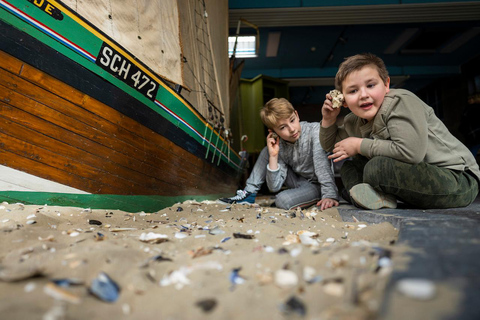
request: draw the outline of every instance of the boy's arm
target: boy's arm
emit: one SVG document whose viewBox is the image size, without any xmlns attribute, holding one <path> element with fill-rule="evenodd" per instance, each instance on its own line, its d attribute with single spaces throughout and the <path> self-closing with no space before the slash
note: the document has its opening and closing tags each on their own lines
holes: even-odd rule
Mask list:
<svg viewBox="0 0 480 320">
<path fill-rule="evenodd" d="M 276 192 L 280 190 L 286 178 L 287 172 L 287 167 L 283 162 L 279 160 L 280 146 L 280 138 L 270 130 L 266 140 L 269 154 L 269 159 L 267 167 L 266 178 L 266 182 L 268 187 L 271 192 Z"/>
<path fill-rule="evenodd" d="M 276 170 L 272 170 L 269 165 L 267 165 L 266 180 L 267 185 L 269 189 L 271 192 L 275 192 L 279 191 L 282 187 L 286 179 L 288 169 L 286 165 L 283 161 L 279 160 L 277 166 L 278 164 L 278 166 Z"/>
<path fill-rule="evenodd" d="M 323 127 L 322 122 L 320 122 L 319 139 L 320 144 L 323 149 L 324 150 L 331 153 L 334 148 L 335 143 L 336 143 L 341 140 L 339 137 L 339 127 L 335 124 L 334 124 L 329 127 Z"/>
<path fill-rule="evenodd" d="M 321 127 L 319 135 L 320 143 L 323 149 L 330 153 L 333 150 L 335 143 L 349 136 L 346 133 L 343 129 L 338 127 L 336 123 L 337 118 L 340 112 L 340 108 L 333 108 L 331 95 L 327 92 L 326 98 L 322 107 L 322 120 L 320 123 L 320 127 Z"/>
<path fill-rule="evenodd" d="M 327 157 L 326 152 L 321 148 L 320 144 L 315 135 L 312 139 L 313 161 L 315 174 L 321 187 L 322 199 L 328 198 L 338 200 L 338 190 L 336 186 L 335 181 L 332 165 L 331 161 Z M 321 137 L 321 132 L 323 129 L 322 127 L 319 134 Z"/>
<path fill-rule="evenodd" d="M 374 139 L 363 139 L 360 148 L 361 154 L 370 158 L 376 156 L 384 156 L 388 157 L 409 163 L 419 163 L 424 159 L 426 154 L 428 141 L 428 128 L 425 110 L 420 99 L 414 96 L 408 95 L 402 95 L 401 99 L 396 97 L 388 103 L 393 103 L 392 110 L 387 117 L 385 125 L 385 129 L 377 133 Z"/>
</svg>

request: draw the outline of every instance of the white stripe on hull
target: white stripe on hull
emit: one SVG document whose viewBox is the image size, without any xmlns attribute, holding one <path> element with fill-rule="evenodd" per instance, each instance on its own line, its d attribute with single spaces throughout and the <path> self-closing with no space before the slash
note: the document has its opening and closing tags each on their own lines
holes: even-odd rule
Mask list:
<svg viewBox="0 0 480 320">
<path fill-rule="evenodd" d="M 58 183 L 54 182 L 14 169 L 0 165 L 0 191 L 24 191 L 45 192 L 64 193 L 85 194 L 89 194 L 89 193 Z"/>
</svg>

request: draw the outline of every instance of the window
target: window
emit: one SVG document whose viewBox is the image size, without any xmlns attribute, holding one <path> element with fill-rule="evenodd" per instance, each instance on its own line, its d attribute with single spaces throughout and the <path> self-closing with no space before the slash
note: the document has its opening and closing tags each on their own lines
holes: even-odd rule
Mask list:
<svg viewBox="0 0 480 320">
<path fill-rule="evenodd" d="M 256 46 L 256 36 L 238 36 L 237 40 L 237 44 L 236 48 L 235 57 L 240 58 L 252 58 L 257 57 Z M 236 36 L 228 36 L 228 45 L 229 57 L 231 57 L 233 53 L 235 42 Z"/>
</svg>

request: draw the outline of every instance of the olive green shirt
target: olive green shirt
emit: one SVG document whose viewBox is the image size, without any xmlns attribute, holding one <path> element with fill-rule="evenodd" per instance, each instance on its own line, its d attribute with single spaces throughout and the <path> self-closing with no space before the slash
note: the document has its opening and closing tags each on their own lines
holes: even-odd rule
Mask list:
<svg viewBox="0 0 480 320">
<path fill-rule="evenodd" d="M 320 141 L 322 148 L 328 152 L 333 150 L 335 143 L 348 137 L 356 137 L 363 138 L 360 149 L 360 154 L 369 158 L 377 156 L 385 156 L 405 162 L 415 164 L 423 161 L 429 164 L 444 168 L 461 171 L 470 171 L 480 182 L 480 170 L 473 155 L 466 146 L 451 134 L 441 120 L 435 115 L 434 110 L 415 95 L 409 91 L 401 89 L 392 89 L 385 96 L 383 103 L 372 122 L 367 122 L 350 112 L 345 118 L 343 126 L 333 125 L 327 128 L 321 127 L 320 132 Z"/>
</svg>

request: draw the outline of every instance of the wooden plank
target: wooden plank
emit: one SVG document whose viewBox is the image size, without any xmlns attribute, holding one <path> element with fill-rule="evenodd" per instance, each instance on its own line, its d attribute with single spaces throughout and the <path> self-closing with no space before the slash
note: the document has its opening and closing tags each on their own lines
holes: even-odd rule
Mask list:
<svg viewBox="0 0 480 320">
<path fill-rule="evenodd" d="M 114 163 L 106 159 L 102 159 L 94 154 L 85 152 L 60 141 L 55 140 L 45 135 L 24 127 L 4 117 L 5 116 L 13 118 L 12 114 L 18 113 L 18 117 L 27 118 L 32 117 L 12 107 L 9 112 L 5 112 L 6 108 L 1 108 L 4 116 L 0 116 L 0 132 L 18 139 L 22 141 L 26 141 L 42 150 L 46 150 L 62 157 L 76 163 L 96 168 L 102 171 L 106 174 L 120 177 L 140 186 L 154 190 L 166 189 L 179 190 L 177 186 L 151 177 L 143 176 L 126 168 L 118 166 Z M 70 166 L 70 164 L 65 163 L 64 166 Z"/>
<path fill-rule="evenodd" d="M 112 149 L 108 148 L 89 139 L 83 137 L 71 131 L 53 124 L 43 119 L 50 119 L 52 118 L 48 108 L 43 108 L 43 106 L 29 99 L 14 92 L 9 91 L 0 85 L 0 98 L 4 101 L 8 101 L 8 105 L 2 103 L 3 115 L 9 118 L 13 121 L 34 131 L 39 132 L 58 141 L 62 141 L 81 150 L 86 153 L 94 153 L 100 156 L 108 163 L 113 161 L 116 165 L 136 170 L 140 170 L 141 173 L 149 175 L 156 172 L 162 164 L 157 162 L 157 166 L 148 166 L 132 159 L 128 158 Z M 28 112 L 21 112 L 16 107 L 20 108 L 24 111 L 34 112 L 37 116 L 35 116 Z M 55 149 L 56 145 L 54 141 L 49 148 Z M 100 168 L 103 164 L 100 159 L 98 164 Z M 77 160 L 83 162 L 83 156 Z M 153 176 L 139 178 L 145 179 Z M 168 165 L 165 161 L 164 165 Z"/>
<path fill-rule="evenodd" d="M 11 56 L 0 50 L 0 55 L 1 67 L 10 72 L 17 75 L 20 75 L 22 69 L 24 65 L 25 64 L 21 61 Z"/>
<path fill-rule="evenodd" d="M 150 176 L 161 169 L 161 167 L 171 165 L 166 160 L 157 162 L 155 166 L 147 165 L 144 162 L 129 158 L 113 149 L 104 146 L 91 139 L 82 136 L 83 131 L 79 129 L 75 132 L 69 130 L 69 118 L 65 118 L 48 108 L 14 92 L 0 86 L 0 98 L 4 101 L 8 101 L 8 105 L 23 109 L 24 113 L 18 114 L 19 110 L 12 109 L 4 105 L 4 115 L 10 117 L 13 121 L 33 130 L 40 132 L 58 141 L 62 141 L 70 145 L 80 149 L 87 153 L 94 153 L 100 156 L 108 163 L 114 161 L 116 165 L 128 168 L 132 168 L 140 173 Z M 43 119 L 54 119 L 58 118 L 53 124 Z M 183 179 L 178 175 L 169 177 L 173 179 Z M 168 172 L 162 179 L 169 178 Z M 103 166 L 100 161 L 98 166 Z M 145 179 L 149 177 L 142 177 L 141 179 Z M 55 144 L 50 147 L 54 148 Z M 78 160 L 82 161 L 83 157 Z M 187 176 L 185 179 L 191 177 Z"/>
<path fill-rule="evenodd" d="M 155 194 L 152 190 L 146 187 L 124 179 L 118 175 L 114 175 L 100 169 L 82 164 L 76 161 L 54 153 L 0 132 L 0 140 L 2 141 L 3 157 L 4 165 L 18 169 L 14 162 L 20 157 L 33 160 L 37 163 L 41 163 L 49 166 L 51 171 L 59 171 L 59 176 L 63 171 L 63 175 L 71 177 L 82 177 L 105 187 L 90 189 L 83 187 L 77 188 L 93 193 L 111 193 L 112 188 L 115 188 L 115 194 Z M 74 179 L 70 179 L 69 183 L 59 180 L 60 183 L 76 187 L 77 183 Z M 109 192 L 102 191 L 106 188 Z"/>
<path fill-rule="evenodd" d="M 150 141 L 145 141 L 145 138 L 133 137 L 126 142 L 120 139 L 129 135 L 132 136 L 131 133 L 120 132 L 120 127 L 109 122 L 100 120 L 96 115 L 91 113 L 48 92 L 26 81 L 12 75 L 0 69 L 0 84 L 5 86 L 39 103 L 31 109 L 25 111 L 35 114 L 35 111 L 43 111 L 46 119 L 75 133 L 83 135 L 85 137 L 113 150 L 120 150 L 125 155 L 153 165 L 156 158 L 165 161 L 175 161 L 175 159 L 165 157 L 161 149 L 157 148 L 154 150 Z M 146 134 L 159 135 L 150 131 Z"/>
<path fill-rule="evenodd" d="M 22 71 L 21 76 L 42 88 L 56 95 L 58 95 L 75 105 L 80 106 L 92 113 L 92 117 L 82 121 L 89 121 L 92 126 L 98 125 L 99 130 L 104 130 L 109 133 L 114 133 L 117 137 L 134 146 L 143 147 L 142 151 L 151 156 L 156 157 L 165 152 L 161 149 L 171 150 L 171 147 L 175 146 L 178 152 L 187 152 L 175 145 L 170 141 L 153 131 L 147 128 L 136 121 L 128 117 L 98 101 L 70 87 L 30 66 L 25 65 Z M 201 166 L 201 159 L 195 157 L 184 159 L 194 166 Z M 27 92 L 34 99 L 39 99 L 43 97 L 33 97 L 31 92 Z M 141 144 L 139 141 L 147 140 L 148 144 Z M 63 112 L 69 112 L 74 109 L 71 107 Z M 176 157 L 177 152 L 172 156 Z M 164 146 L 167 142 L 168 146 Z M 186 156 L 182 154 L 180 157 Z M 101 119 L 105 120 L 102 123 Z"/>
</svg>

